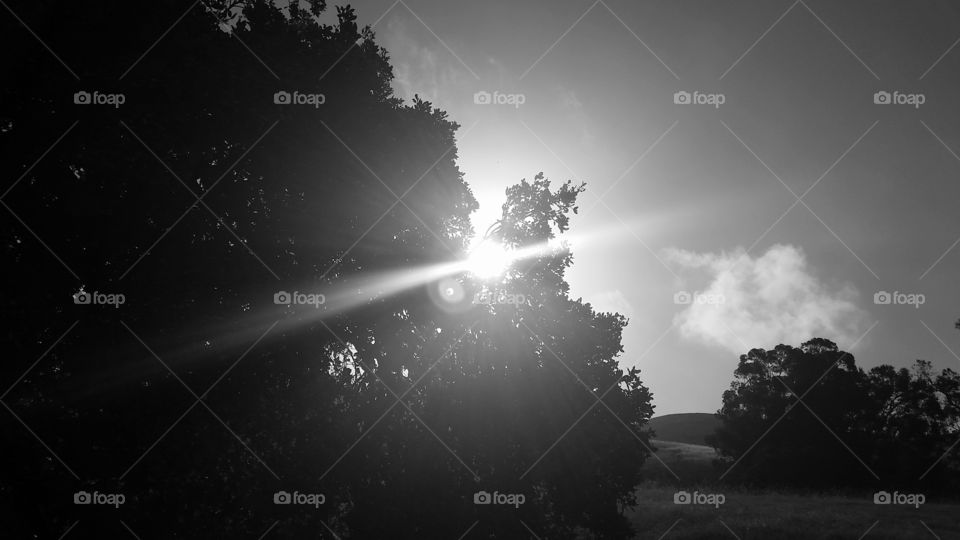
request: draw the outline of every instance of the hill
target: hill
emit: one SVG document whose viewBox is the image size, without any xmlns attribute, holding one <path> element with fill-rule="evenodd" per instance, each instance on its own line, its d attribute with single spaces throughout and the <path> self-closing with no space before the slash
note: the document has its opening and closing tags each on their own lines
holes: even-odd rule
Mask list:
<svg viewBox="0 0 960 540">
<path fill-rule="evenodd" d="M 647 426 L 655 431 L 654 439 L 661 441 L 670 441 L 698 445 L 704 445 L 706 436 L 713 433 L 720 424 L 719 420 L 712 414 L 706 413 L 682 413 L 659 416 L 652 418 Z"/>
</svg>

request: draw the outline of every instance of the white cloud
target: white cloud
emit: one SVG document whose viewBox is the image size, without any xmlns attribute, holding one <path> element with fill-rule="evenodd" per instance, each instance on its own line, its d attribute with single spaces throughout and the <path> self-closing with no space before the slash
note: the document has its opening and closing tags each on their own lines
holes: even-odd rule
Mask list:
<svg viewBox="0 0 960 540">
<path fill-rule="evenodd" d="M 741 248 L 732 253 L 699 253 L 676 249 L 665 250 L 665 258 L 681 266 L 690 273 L 700 272 L 707 275 L 707 284 L 689 304 L 684 304 L 674 320 L 684 337 L 712 345 L 720 345 L 740 355 L 755 347 L 770 348 L 781 343 L 797 345 L 813 337 L 823 337 L 848 347 L 860 337 L 865 326 L 866 312 L 857 306 L 858 292 L 851 286 L 828 286 L 815 275 L 802 249 L 789 245 L 775 245 L 762 255 L 754 258 Z M 681 285 L 678 290 L 694 291 Z"/>
</svg>

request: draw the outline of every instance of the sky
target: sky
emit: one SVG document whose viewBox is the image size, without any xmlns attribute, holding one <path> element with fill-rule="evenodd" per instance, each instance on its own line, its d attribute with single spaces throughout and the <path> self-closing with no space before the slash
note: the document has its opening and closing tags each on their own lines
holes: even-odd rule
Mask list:
<svg viewBox="0 0 960 540">
<path fill-rule="evenodd" d="M 624 334 L 623 366 L 640 366 L 644 383 L 653 391 L 657 414 L 717 411 L 741 355 L 753 347 L 796 346 L 812 337 L 827 337 L 852 354 L 864 369 L 885 363 L 903 367 L 922 357 L 938 368 L 960 369 L 960 332 L 953 327 L 960 314 L 960 213 L 960 125 L 953 121 L 960 113 L 960 4 L 943 1 L 756 1 L 752 2 L 579 0 L 461 2 L 445 0 L 353 0 L 361 25 L 370 25 L 394 64 L 396 94 L 408 100 L 418 93 L 462 125 L 458 135 L 459 164 L 482 207 L 472 218 L 480 232 L 497 217 L 505 188 L 542 170 L 556 184 L 570 179 L 588 183 L 570 230 L 574 264 L 568 273 L 572 293 L 603 311 L 619 311 L 631 320 Z"/>
</svg>

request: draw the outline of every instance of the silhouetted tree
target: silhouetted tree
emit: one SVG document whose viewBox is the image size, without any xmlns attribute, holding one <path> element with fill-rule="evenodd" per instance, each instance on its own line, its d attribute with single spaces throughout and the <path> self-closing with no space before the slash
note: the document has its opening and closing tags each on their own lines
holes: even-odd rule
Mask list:
<svg viewBox="0 0 960 540">
<path fill-rule="evenodd" d="M 762 484 L 780 482 L 795 485 L 814 485 L 849 481 L 864 472 L 831 433 L 849 437 L 846 414 L 863 406 L 857 402 L 859 373 L 852 356 L 839 350 L 831 341 L 815 338 L 796 348 L 781 344 L 772 350 L 754 349 L 741 356 L 731 388 L 723 393 L 723 406 L 718 414 L 724 424 L 708 442 L 718 448 L 729 464 L 741 460 L 731 472 L 734 479 Z M 774 422 L 778 422 L 775 428 L 766 432 Z M 802 395 L 802 403 L 796 400 Z"/>
<path fill-rule="evenodd" d="M 481 283 L 459 273 L 443 286 L 506 288 L 526 297 L 527 304 L 442 307 L 435 302 L 437 282 L 390 295 L 369 289 L 369 277 L 449 263 L 462 257 L 473 231 L 468 216 L 478 206 L 456 163 L 455 122 L 419 97 L 407 106 L 392 94 L 389 58 L 349 7 L 337 8 L 337 25 L 316 23 L 327 4 L 315 0 L 281 10 L 269 2 L 252 0 L 123 4 L 41 1 L 12 5 L 19 18 L 0 18 L 0 46 L 19 52 L 0 91 L 0 165 L 6 174 L 3 244 L 9 285 L 2 298 L 8 361 L 0 369 L 4 393 L 0 424 L 6 434 L 0 491 L 5 533 L 57 537 L 79 520 L 75 535 L 126 535 L 121 519 L 143 538 L 258 536 L 270 528 L 279 538 L 336 533 L 344 537 L 457 537 L 478 521 L 476 532 L 506 538 L 526 533 L 519 519 L 544 535 L 568 537 L 578 530 L 613 539 L 630 535 L 621 510 L 630 503 L 648 440 L 641 427 L 653 412 L 636 368 L 625 372 L 617 365 L 624 319 L 569 298 L 564 272 L 573 259 L 557 248 L 516 264 L 500 283 Z M 565 229 L 581 188 L 566 184 L 554 191 L 542 176 L 509 189 L 498 235 L 503 244 L 517 248 L 544 243 Z M 128 501 L 118 510 L 72 505 L 77 490 L 125 493 Z M 521 509 L 473 505 L 473 492 L 483 489 L 526 494 Z M 275 506 L 271 495 L 279 490 L 325 493 L 327 500 L 320 508 Z M 327 294 L 330 301 L 318 309 L 275 305 L 272 296 L 282 290 Z M 122 307 L 75 305 L 70 296 L 80 291 L 125 294 Z M 73 103 L 78 91 L 124 95 L 120 107 Z M 274 103 L 277 91 L 325 96 L 319 106 Z"/>
<path fill-rule="evenodd" d="M 934 375 L 930 362 L 917 360 L 911 370 L 884 365 L 873 368 L 867 373 L 867 387 L 869 406 L 859 428 L 867 439 L 865 458 L 876 464 L 877 475 L 894 485 L 944 491 L 956 488 L 960 473 L 960 459 L 948 453 L 960 434 L 960 375 L 948 368 Z"/>
<path fill-rule="evenodd" d="M 865 373 L 855 365 L 854 357 L 826 339 L 815 338 L 796 348 L 781 344 L 772 350 L 754 349 L 741 357 L 731 388 L 723 393 L 723 407 L 717 413 L 723 424 L 707 441 L 720 452 L 719 464 L 729 472 L 727 480 L 749 484 L 817 488 L 868 486 L 943 490 L 957 481 L 957 458 L 944 456 L 960 427 L 957 405 L 960 378 L 949 368 L 934 377 L 929 362 L 917 361 L 912 371 L 881 365 Z"/>
</svg>

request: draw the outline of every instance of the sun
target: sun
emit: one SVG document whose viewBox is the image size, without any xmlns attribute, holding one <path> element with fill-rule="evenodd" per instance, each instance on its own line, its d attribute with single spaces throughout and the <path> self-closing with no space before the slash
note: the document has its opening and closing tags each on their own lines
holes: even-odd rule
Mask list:
<svg viewBox="0 0 960 540">
<path fill-rule="evenodd" d="M 471 273 L 480 278 L 491 278 L 496 277 L 505 272 L 515 257 L 512 253 L 499 244 L 491 241 L 485 241 L 478 245 L 469 255 L 466 261 L 466 269 Z"/>
</svg>

